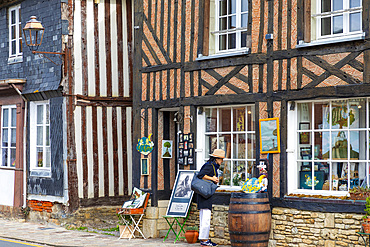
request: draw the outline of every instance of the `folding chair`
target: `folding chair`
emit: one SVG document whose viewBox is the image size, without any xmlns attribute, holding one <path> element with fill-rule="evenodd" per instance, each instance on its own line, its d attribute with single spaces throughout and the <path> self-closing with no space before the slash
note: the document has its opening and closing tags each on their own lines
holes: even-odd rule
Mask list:
<svg viewBox="0 0 370 247">
<path fill-rule="evenodd" d="M 145 212 L 148 202 L 150 195 L 151 194 L 147 193 L 143 207 L 139 208 L 130 209 L 122 208 L 118 208 L 117 207 L 116 212 L 118 216 L 125 226 L 121 234 L 120 235 L 119 239 L 123 238 L 123 234 L 124 234 L 127 228 L 130 232 L 129 241 L 133 236 L 135 239 L 135 234 L 134 236 L 135 231 L 139 232 L 144 239 L 146 239 L 139 227 L 139 223 L 140 223 L 145 213 Z M 127 217 L 125 216 L 129 216 L 129 220 L 125 218 Z M 137 216 L 138 220 L 135 220 L 135 216 Z"/>
</svg>

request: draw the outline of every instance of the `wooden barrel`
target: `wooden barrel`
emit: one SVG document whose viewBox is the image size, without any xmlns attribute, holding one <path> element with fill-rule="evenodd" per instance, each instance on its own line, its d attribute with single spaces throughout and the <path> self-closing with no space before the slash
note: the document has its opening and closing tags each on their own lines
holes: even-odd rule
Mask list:
<svg viewBox="0 0 370 247">
<path fill-rule="evenodd" d="M 263 247 L 268 246 L 271 227 L 271 212 L 269 200 L 267 193 L 232 193 L 231 196 L 229 208 L 229 229 L 231 245 L 234 246 Z"/>
</svg>

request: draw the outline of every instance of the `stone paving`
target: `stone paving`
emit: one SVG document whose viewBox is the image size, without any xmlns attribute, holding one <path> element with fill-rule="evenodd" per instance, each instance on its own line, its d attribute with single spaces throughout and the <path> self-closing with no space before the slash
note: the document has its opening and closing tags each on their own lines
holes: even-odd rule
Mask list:
<svg viewBox="0 0 370 247">
<path fill-rule="evenodd" d="M 35 223 L 25 222 L 14 220 L 0 219 L 0 238 L 5 238 L 24 241 L 45 246 L 68 247 L 83 247 L 87 246 L 92 247 L 114 247 L 123 246 L 128 247 L 161 246 L 172 246 L 183 247 L 200 246 L 200 243 L 193 244 L 189 244 L 183 241 L 179 241 L 175 244 L 173 243 L 174 239 L 167 239 L 165 243 L 163 243 L 163 239 L 140 239 L 138 238 L 129 240 L 127 239 L 120 239 L 119 241 L 117 236 L 113 236 L 83 231 L 72 230 L 68 230 L 60 226 L 52 225 L 43 225 Z"/>
</svg>

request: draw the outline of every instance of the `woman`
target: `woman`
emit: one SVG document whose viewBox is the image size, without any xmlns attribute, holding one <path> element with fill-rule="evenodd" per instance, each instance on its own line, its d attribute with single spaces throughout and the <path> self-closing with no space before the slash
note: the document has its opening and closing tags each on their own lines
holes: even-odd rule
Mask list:
<svg viewBox="0 0 370 247">
<path fill-rule="evenodd" d="M 198 194 L 197 200 L 198 204 L 200 223 L 200 228 L 199 226 L 200 232 L 199 237 L 201 246 L 217 246 L 217 244 L 213 243 L 209 238 L 210 225 L 212 205 L 213 195 L 207 199 Z M 209 180 L 216 184 L 219 182 L 218 175 L 217 171 L 222 163 L 225 156 L 225 151 L 220 149 L 215 149 L 211 156 L 209 160 L 203 165 L 200 171 L 197 176 L 200 179 Z"/>
</svg>

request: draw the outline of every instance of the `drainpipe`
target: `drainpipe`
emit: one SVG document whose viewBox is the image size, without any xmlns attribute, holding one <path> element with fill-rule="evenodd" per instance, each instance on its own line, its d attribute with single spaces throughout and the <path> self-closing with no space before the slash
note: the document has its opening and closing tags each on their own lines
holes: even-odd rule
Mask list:
<svg viewBox="0 0 370 247">
<path fill-rule="evenodd" d="M 11 87 L 20 95 L 24 102 L 24 120 L 23 139 L 23 206 L 21 207 L 26 208 L 27 204 L 27 173 L 26 154 L 26 136 L 27 130 L 26 132 L 27 122 L 27 109 L 28 111 L 27 104 L 27 99 L 23 96 L 21 91 L 13 84 L 10 84 Z"/>
</svg>

